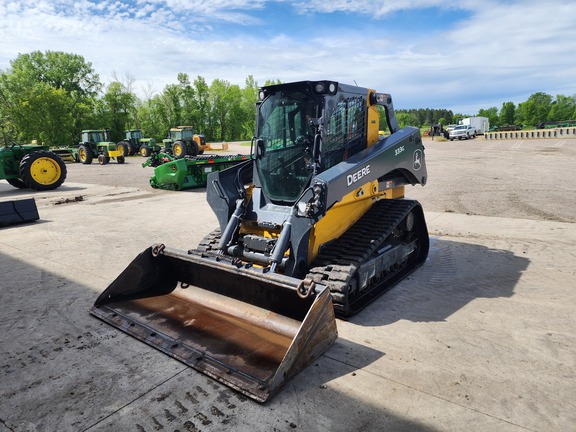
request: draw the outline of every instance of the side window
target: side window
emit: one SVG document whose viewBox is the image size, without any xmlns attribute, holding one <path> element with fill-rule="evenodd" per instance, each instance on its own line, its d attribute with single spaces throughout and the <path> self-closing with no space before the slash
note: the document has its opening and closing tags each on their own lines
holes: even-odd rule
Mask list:
<svg viewBox="0 0 576 432">
<path fill-rule="evenodd" d="M 366 101 L 364 97 L 355 96 L 347 99 L 340 100 L 329 117 L 324 142 L 324 169 L 330 168 L 365 148 L 366 146 Z"/>
</svg>

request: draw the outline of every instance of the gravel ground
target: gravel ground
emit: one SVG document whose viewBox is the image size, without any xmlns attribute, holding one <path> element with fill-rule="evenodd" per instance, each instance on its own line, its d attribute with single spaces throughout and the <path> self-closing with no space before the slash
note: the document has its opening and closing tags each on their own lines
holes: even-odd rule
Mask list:
<svg viewBox="0 0 576 432">
<path fill-rule="evenodd" d="M 576 177 L 571 175 L 576 159 L 576 139 L 502 140 L 485 140 L 479 137 L 468 141 L 441 141 L 425 138 L 428 184 L 424 187 L 419 186 L 406 188 L 407 196 L 421 201 L 425 211 L 518 218 L 564 222 L 576 222 Z M 128 157 L 125 164 L 119 165 L 114 161 L 104 166 L 97 165 L 68 164 L 68 181 L 113 186 L 131 186 L 142 190 L 164 193 L 150 187 L 149 180 L 154 168 L 142 168 L 143 157 Z M 217 152 L 217 154 L 249 153 L 249 147 L 230 142 L 228 152 Z"/>
<path fill-rule="evenodd" d="M 406 194 L 422 201 L 425 211 L 448 212 L 463 214 L 568 222 L 576 222 L 576 179 L 572 174 L 576 160 L 576 139 L 507 140 L 487 141 L 480 137 L 467 141 L 454 142 L 425 140 L 429 183 L 423 188 L 417 187 L 408 189 Z"/>
</svg>

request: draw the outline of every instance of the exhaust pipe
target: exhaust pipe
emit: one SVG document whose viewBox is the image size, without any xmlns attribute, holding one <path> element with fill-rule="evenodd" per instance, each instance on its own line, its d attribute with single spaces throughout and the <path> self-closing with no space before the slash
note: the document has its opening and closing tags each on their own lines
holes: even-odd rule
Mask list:
<svg viewBox="0 0 576 432">
<path fill-rule="evenodd" d="M 98 298 L 91 310 L 91 314 L 217 380 L 260 402 L 264 402 L 276 394 L 289 379 L 328 350 L 337 337 L 337 332 L 331 295 L 327 287 L 317 284 L 308 288 L 309 295 L 302 295 L 302 281 L 297 279 L 255 268 L 238 267 L 214 257 L 209 257 L 156 245 L 142 252 L 112 283 Z"/>
</svg>

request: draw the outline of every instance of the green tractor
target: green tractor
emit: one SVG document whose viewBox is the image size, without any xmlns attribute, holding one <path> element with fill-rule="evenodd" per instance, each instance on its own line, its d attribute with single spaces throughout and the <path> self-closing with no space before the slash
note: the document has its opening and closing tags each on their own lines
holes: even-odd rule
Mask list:
<svg viewBox="0 0 576 432">
<path fill-rule="evenodd" d="M 144 138 L 141 130 L 137 129 L 125 130 L 125 139 L 117 144 L 117 150 L 122 150 L 124 156 L 132 154 L 140 153 L 141 156 L 148 157 L 153 153 L 157 153 L 161 150 L 161 146 L 157 144 L 154 138 Z"/>
<path fill-rule="evenodd" d="M 188 155 L 191 156 L 195 156 L 203 154 L 205 150 L 210 148 L 205 139 L 205 136 L 200 134 L 195 134 L 192 126 L 178 126 L 169 130 L 168 138 L 163 140 L 164 152 L 176 158 L 181 158 Z"/>
<path fill-rule="evenodd" d="M 81 163 L 90 165 L 96 156 L 98 161 L 101 165 L 107 164 L 111 159 L 115 158 L 118 163 L 121 164 L 125 162 L 125 159 L 123 150 L 118 150 L 116 143 L 110 141 L 109 129 L 104 129 L 102 130 L 83 130 L 81 134 L 81 141 L 79 142 L 78 153 L 78 158 Z"/>
<path fill-rule="evenodd" d="M 45 145 L 30 144 L 24 145 L 14 143 L 0 148 L 0 179 L 3 179 L 16 188 L 29 188 L 38 191 L 52 190 L 61 186 L 65 179 L 67 174 L 66 166 L 60 156 L 50 151 L 49 146 Z"/>
</svg>

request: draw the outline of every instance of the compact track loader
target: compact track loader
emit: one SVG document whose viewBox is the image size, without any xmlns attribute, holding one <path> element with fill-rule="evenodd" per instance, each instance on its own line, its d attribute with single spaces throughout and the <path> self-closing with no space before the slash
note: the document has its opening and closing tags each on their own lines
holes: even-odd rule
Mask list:
<svg viewBox="0 0 576 432">
<path fill-rule="evenodd" d="M 193 250 L 182 251 L 156 244 L 140 254 L 99 297 L 90 313 L 262 403 L 271 397 L 294 375 L 326 351 L 338 336 L 334 316 L 350 317 L 423 263 L 428 255 L 429 240 L 422 208 L 417 201 L 404 199 L 404 185 L 426 184 L 427 176 L 424 152 L 419 130 L 412 127 L 399 128 L 389 94 L 330 81 L 307 81 L 261 87 L 257 104 L 257 125 L 249 160 L 207 176 L 207 199 L 220 225 Z M 379 115 L 384 115 L 391 135 L 379 138 Z"/>
</svg>

